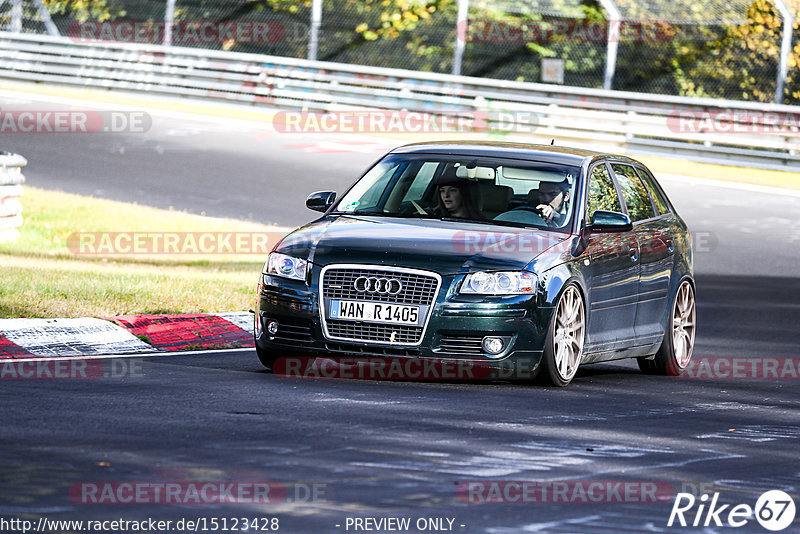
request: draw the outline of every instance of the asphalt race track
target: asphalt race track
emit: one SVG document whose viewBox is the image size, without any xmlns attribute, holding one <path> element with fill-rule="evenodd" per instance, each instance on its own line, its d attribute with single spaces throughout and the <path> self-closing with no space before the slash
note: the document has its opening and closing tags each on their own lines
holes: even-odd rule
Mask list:
<svg viewBox="0 0 800 534">
<path fill-rule="evenodd" d="M 583 367 L 570 387 L 559 389 L 519 383 L 412 382 L 284 379 L 263 370 L 251 350 L 120 360 L 120 376 L 86 380 L 0 380 L 0 518 L 92 520 L 197 520 L 279 518 L 279 532 L 308 533 L 364 532 L 370 524 L 355 519 L 410 518 L 412 532 L 516 533 L 521 532 L 660 532 L 679 530 L 667 526 L 676 492 L 696 494 L 698 502 L 684 517 L 692 524 L 703 496 L 718 493 L 718 505 L 754 504 L 763 491 L 777 489 L 789 493 L 800 508 L 800 374 L 783 373 L 781 379 L 681 379 L 641 375 L 633 361 Z M 23 153 L 29 160 L 28 185 L 292 226 L 313 218 L 303 203 L 308 191 L 346 187 L 383 149 L 345 136 L 283 136 L 243 124 L 155 115 L 153 128 L 145 134 L 2 135 L 0 149 Z M 772 359 L 798 367 L 800 342 L 800 197 L 664 176 L 661 183 L 695 234 L 698 316 L 695 358 Z M 89 484 L 161 483 L 271 481 L 278 502 L 215 504 L 171 503 L 91 504 L 78 492 Z M 489 503 L 459 491 L 472 481 L 506 489 L 510 480 L 566 484 L 571 490 L 562 497 L 515 499 L 513 493 Z M 594 483 L 607 490 L 619 481 L 640 488 L 669 488 L 665 499 L 651 500 L 603 492 L 601 502 L 584 502 L 573 490 Z M 743 527 L 715 526 L 682 529 L 703 532 L 766 532 L 752 516 Z M 34 99 L 1 97 L 2 108 L 46 105 Z M 785 532 L 800 532 L 800 517 Z M 60 531 L 87 532 L 76 527 Z"/>
</svg>

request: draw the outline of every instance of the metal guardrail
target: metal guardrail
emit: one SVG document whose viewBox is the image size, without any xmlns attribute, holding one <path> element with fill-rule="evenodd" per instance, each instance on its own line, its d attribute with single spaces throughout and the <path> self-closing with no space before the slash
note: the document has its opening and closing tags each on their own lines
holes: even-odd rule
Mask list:
<svg viewBox="0 0 800 534">
<path fill-rule="evenodd" d="M 26 159 L 20 155 L 7 152 L 0 152 L 0 242 L 12 241 L 18 238 L 19 234 L 18 228 L 22 226 L 23 220 L 22 214 L 23 208 L 19 200 L 23 193 L 23 184 L 25 180 L 21 170 L 27 163 Z"/>
<path fill-rule="evenodd" d="M 800 107 L 713 99 L 677 97 L 476 78 L 248 54 L 156 45 L 106 42 L 86 44 L 60 37 L 0 32 L 0 78 L 128 91 L 315 111 L 374 109 L 419 111 L 433 114 L 459 112 L 484 114 L 492 131 L 507 132 L 510 138 L 536 142 L 557 139 L 561 142 L 619 152 L 686 157 L 696 161 L 800 171 Z"/>
</svg>

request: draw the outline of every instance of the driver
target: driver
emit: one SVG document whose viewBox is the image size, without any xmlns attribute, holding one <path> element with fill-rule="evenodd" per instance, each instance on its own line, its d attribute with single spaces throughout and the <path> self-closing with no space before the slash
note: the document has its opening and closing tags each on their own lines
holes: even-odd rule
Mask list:
<svg viewBox="0 0 800 534">
<path fill-rule="evenodd" d="M 569 184 L 566 178 L 561 182 L 548 182 L 542 181 L 539 186 L 538 193 L 538 200 L 539 204 L 536 207 L 541 213 L 542 218 L 546 221 L 548 225 L 558 227 L 562 226 L 566 223 L 567 215 L 567 203 L 570 197 L 569 188 Z"/>
</svg>

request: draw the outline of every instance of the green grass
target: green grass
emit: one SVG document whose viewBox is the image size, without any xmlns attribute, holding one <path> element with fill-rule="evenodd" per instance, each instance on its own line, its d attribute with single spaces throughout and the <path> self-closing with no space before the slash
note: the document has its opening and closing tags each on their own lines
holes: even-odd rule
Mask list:
<svg viewBox="0 0 800 534">
<path fill-rule="evenodd" d="M 77 255 L 67 247 L 68 237 L 75 232 L 268 232 L 277 237 L 281 229 L 249 222 L 205 217 L 168 210 L 162 210 L 136 205 L 26 187 L 23 201 L 25 221 L 17 241 L 0 244 L 0 263 L 3 269 L 3 281 L 0 285 L 0 317 L 70 317 L 91 316 L 100 317 L 145 313 L 183 313 L 245 311 L 253 307 L 257 280 L 266 254 L 168 255 Z"/>
</svg>

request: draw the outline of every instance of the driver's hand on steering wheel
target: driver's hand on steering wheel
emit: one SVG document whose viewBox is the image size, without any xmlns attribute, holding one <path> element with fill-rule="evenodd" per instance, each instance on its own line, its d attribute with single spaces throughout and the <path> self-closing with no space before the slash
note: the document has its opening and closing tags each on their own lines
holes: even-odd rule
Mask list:
<svg viewBox="0 0 800 534">
<path fill-rule="evenodd" d="M 540 211 L 541 216 L 547 223 L 551 223 L 556 213 L 553 207 L 549 204 L 539 204 L 536 209 Z"/>
</svg>

